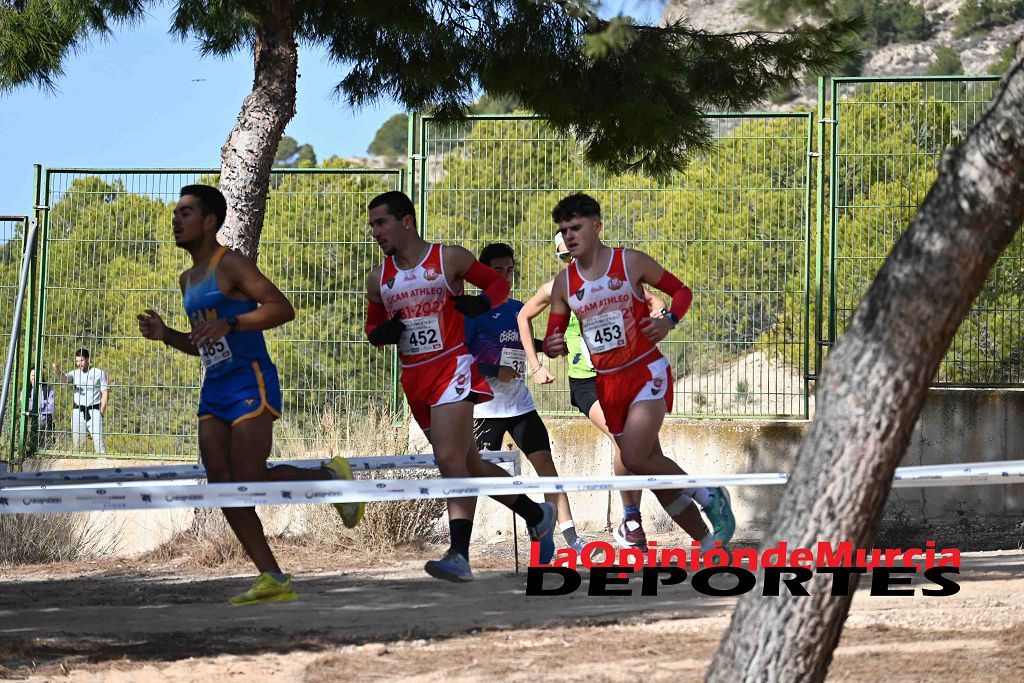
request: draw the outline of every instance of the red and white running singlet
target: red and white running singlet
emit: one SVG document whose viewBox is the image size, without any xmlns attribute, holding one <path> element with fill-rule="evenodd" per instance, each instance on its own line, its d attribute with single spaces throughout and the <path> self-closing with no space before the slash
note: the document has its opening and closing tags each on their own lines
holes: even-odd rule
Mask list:
<svg viewBox="0 0 1024 683">
<path fill-rule="evenodd" d="M 464 318 L 454 307 L 454 303 L 449 295 L 462 294 L 451 289 L 445 276 L 443 265 L 443 245 L 431 244 L 427 254 L 421 263 L 407 270 L 398 269 L 393 256 L 388 256 L 383 263 L 380 286 L 382 299 L 389 317 L 401 310 L 404 327 L 399 344 L 399 355 L 402 368 L 418 365 L 446 355 L 458 349 L 464 349 Z"/>
<path fill-rule="evenodd" d="M 649 315 L 647 302 L 635 293 L 628 276 L 625 261 L 625 248 L 614 248 L 608 270 L 602 277 L 591 281 L 583 278 L 574 260 L 566 269 L 568 284 L 568 304 L 581 323 L 583 338 L 590 352 L 593 365 L 599 374 L 623 368 L 647 356 L 652 362 L 660 355 L 655 344 L 642 334 L 638 323 Z"/>
</svg>

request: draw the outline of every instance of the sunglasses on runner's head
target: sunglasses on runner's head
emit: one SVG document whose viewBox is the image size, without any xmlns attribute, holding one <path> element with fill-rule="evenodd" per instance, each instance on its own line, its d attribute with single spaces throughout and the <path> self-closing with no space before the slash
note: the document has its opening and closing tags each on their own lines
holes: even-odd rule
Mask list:
<svg viewBox="0 0 1024 683">
<path fill-rule="evenodd" d="M 567 263 L 571 261 L 573 258 L 570 252 L 566 251 L 560 251 L 556 253 L 557 257 L 563 262 Z"/>
</svg>

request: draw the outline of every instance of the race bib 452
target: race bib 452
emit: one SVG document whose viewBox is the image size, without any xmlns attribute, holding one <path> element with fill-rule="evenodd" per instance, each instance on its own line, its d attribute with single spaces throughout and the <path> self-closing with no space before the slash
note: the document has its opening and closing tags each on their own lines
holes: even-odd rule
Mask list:
<svg viewBox="0 0 1024 683">
<path fill-rule="evenodd" d="M 399 350 L 402 355 L 417 355 L 441 350 L 443 346 L 438 316 L 424 316 L 404 319 L 405 328 L 401 334 L 399 345 Z"/>
</svg>

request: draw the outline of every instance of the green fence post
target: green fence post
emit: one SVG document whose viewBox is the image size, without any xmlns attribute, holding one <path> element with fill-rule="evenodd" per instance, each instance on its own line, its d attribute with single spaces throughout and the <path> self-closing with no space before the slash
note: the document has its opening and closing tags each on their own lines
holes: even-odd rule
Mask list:
<svg viewBox="0 0 1024 683">
<path fill-rule="evenodd" d="M 821 153 L 814 150 L 814 119 L 812 113 L 807 113 L 807 141 L 806 174 L 807 184 L 805 196 L 804 226 L 805 230 L 804 241 L 803 278 L 804 301 L 803 324 L 803 361 L 802 372 L 804 379 L 803 418 L 809 417 L 810 386 L 810 350 L 812 341 L 810 332 L 811 328 L 810 322 L 811 314 L 810 308 L 811 302 L 810 267 L 809 259 L 812 242 L 812 223 L 811 219 L 812 195 L 811 178 L 815 162 L 820 167 Z"/>
<path fill-rule="evenodd" d="M 3 462 L 12 467 L 15 465 L 18 448 L 18 432 L 20 423 L 19 374 L 21 367 L 20 318 L 24 318 L 24 311 L 16 317 L 18 298 L 26 251 L 30 246 L 27 239 L 31 224 L 28 216 L 5 216 L 0 216 L 0 225 L 4 229 L 0 233 L 0 238 L 4 241 L 3 248 L 7 250 L 9 259 L 4 270 L 5 277 L 0 286 L 3 291 L 5 301 L 11 304 L 8 312 L 10 317 L 2 322 L 10 324 L 5 335 L 3 346 L 6 361 L 11 364 L 7 397 L 5 420 L 1 430 L 5 441 Z M 15 334 L 16 327 L 20 331 Z M 17 248 L 19 241 L 21 249 Z"/>
<path fill-rule="evenodd" d="M 815 235 L 815 261 L 816 293 L 814 346 L 815 350 L 814 371 L 816 379 L 820 377 L 822 370 L 822 352 L 825 341 L 823 325 L 826 293 L 824 287 L 824 250 L 825 242 L 824 233 L 826 220 L 824 199 L 825 195 L 825 169 L 827 160 L 825 154 L 825 104 L 826 94 L 824 77 L 818 77 L 817 82 L 818 91 L 817 114 L 817 153 L 816 207 L 817 221 Z M 831 160 L 831 153 L 827 158 Z"/>
<path fill-rule="evenodd" d="M 29 400 L 31 388 L 29 378 L 30 369 L 34 361 L 33 346 L 35 341 L 37 293 L 37 268 L 39 248 L 37 238 L 37 247 L 31 257 L 29 273 L 29 281 L 26 293 L 26 305 L 24 340 L 21 380 L 18 390 L 20 412 L 19 446 L 20 460 L 33 456 L 29 430 L 37 425 L 32 425 L 30 420 L 37 420 L 37 406 L 29 407 Z M 34 167 L 35 176 L 34 183 L 34 211 L 41 238 L 43 234 L 42 227 L 45 223 L 47 206 L 42 193 L 42 167 L 37 163 Z M 41 369 L 37 368 L 37 383 L 41 374 Z"/>
<path fill-rule="evenodd" d="M 836 78 L 831 78 L 831 114 L 828 122 L 831 126 L 831 142 L 829 152 L 830 163 L 829 198 L 829 282 L 828 333 L 827 343 L 830 349 L 837 339 L 836 285 L 838 212 L 837 205 L 838 150 L 839 138 L 838 105 L 838 84 Z"/>
</svg>

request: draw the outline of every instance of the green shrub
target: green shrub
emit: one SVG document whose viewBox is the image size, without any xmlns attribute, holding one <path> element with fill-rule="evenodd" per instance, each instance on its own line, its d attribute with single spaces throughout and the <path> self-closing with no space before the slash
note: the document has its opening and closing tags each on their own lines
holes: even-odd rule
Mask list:
<svg viewBox="0 0 1024 683">
<path fill-rule="evenodd" d="M 931 76 L 954 75 L 962 74 L 964 70 L 962 62 L 958 53 L 952 48 L 945 46 L 940 46 L 937 51 L 934 59 L 927 71 L 927 75 Z"/>
<path fill-rule="evenodd" d="M 850 16 L 859 15 L 864 17 L 867 23 L 867 30 L 858 38 L 862 49 L 874 49 L 896 42 L 922 40 L 929 38 L 934 34 L 934 27 L 927 17 L 923 7 L 906 0 L 840 0 L 837 4 L 837 9 L 840 14 Z"/>
<path fill-rule="evenodd" d="M 1007 25 L 1024 18 L 1024 0 L 967 0 L 954 20 L 953 36 L 959 38 L 982 33 L 995 27 Z"/>
</svg>

